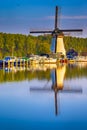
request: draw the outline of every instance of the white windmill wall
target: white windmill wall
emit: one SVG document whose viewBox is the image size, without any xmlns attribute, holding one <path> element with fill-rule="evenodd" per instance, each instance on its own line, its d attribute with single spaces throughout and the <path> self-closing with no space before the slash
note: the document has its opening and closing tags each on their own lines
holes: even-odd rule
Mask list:
<svg viewBox="0 0 87 130">
<path fill-rule="evenodd" d="M 66 53 L 64 45 L 63 36 L 61 35 L 60 34 L 57 38 L 56 53 L 62 53 L 65 57 Z"/>
</svg>

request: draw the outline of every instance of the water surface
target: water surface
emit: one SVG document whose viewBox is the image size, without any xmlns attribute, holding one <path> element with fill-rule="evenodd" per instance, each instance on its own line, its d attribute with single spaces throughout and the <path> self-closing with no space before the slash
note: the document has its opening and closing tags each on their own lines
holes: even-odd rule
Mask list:
<svg viewBox="0 0 87 130">
<path fill-rule="evenodd" d="M 52 66 L 44 66 L 46 67 L 40 66 L 32 67 L 25 69 L 27 68 L 20 68 L 8 69 L 0 70 L 0 130 L 30 130 L 34 129 L 41 130 L 47 129 L 52 130 L 57 129 L 62 130 L 79 129 L 83 130 L 87 129 L 87 70 L 87 66 L 84 64 L 70 64 L 68 65 L 61 65 L 50 67 Z"/>
</svg>

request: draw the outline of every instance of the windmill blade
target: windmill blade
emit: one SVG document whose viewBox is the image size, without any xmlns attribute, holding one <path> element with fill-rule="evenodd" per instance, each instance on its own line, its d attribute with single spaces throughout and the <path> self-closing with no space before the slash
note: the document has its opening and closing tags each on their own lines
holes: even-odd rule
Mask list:
<svg viewBox="0 0 87 130">
<path fill-rule="evenodd" d="M 62 30 L 59 31 L 63 32 L 82 32 L 84 30 L 80 29 L 66 29 Z"/>
<path fill-rule="evenodd" d="M 57 29 L 58 21 L 58 6 L 56 6 L 55 17 L 55 29 Z"/>
<path fill-rule="evenodd" d="M 30 33 L 52 33 L 52 31 L 30 31 Z"/>
<path fill-rule="evenodd" d="M 41 88 L 37 87 L 39 88 L 34 87 L 30 87 L 30 91 L 36 91 L 40 92 L 38 91 L 43 92 L 44 91 L 45 92 L 49 92 L 53 90 L 50 88 Z"/>
<path fill-rule="evenodd" d="M 82 93 L 82 89 L 80 88 L 64 88 L 61 90 L 59 90 L 59 92 L 64 93 Z M 39 88 L 33 87 L 34 88 L 30 87 L 30 91 L 37 92 L 37 91 L 40 92 L 52 92 L 54 90 L 50 88 L 41 88 L 37 87 Z"/>
<path fill-rule="evenodd" d="M 57 96 L 57 92 L 55 92 L 55 115 L 58 115 L 58 107 Z"/>
<path fill-rule="evenodd" d="M 67 89 L 69 88 L 64 88 L 64 89 L 59 91 L 62 93 L 82 93 L 82 89 L 80 88 L 76 89 L 76 88 Z"/>
<path fill-rule="evenodd" d="M 60 26 L 61 22 L 61 8 L 62 7 L 58 6 L 58 16 L 57 21 L 58 19 L 57 24 L 57 28 L 58 28 L 62 27 Z"/>
</svg>

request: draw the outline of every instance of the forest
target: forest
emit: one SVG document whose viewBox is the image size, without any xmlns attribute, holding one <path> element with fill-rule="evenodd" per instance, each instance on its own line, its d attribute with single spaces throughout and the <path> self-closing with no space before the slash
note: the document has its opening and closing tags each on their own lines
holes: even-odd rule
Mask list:
<svg viewBox="0 0 87 130">
<path fill-rule="evenodd" d="M 50 35 L 44 35 L 34 36 L 30 35 L 16 34 L 12 34 L 2 33 L 1 31 L 0 36 L 0 59 L 4 58 L 6 56 L 15 56 L 19 57 L 28 56 L 31 54 L 37 54 L 46 53 L 50 54 L 51 53 L 50 49 L 52 36 Z M 68 36 L 64 36 L 64 42 L 66 51 L 67 51 L 72 48 L 78 52 L 78 53 L 83 52 L 87 52 L 87 38 L 81 38 L 77 37 L 79 38 Z"/>
</svg>

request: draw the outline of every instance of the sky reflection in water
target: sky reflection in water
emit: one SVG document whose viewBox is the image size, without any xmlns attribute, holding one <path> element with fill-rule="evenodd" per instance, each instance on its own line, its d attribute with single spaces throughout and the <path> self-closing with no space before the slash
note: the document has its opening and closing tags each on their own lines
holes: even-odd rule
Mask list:
<svg viewBox="0 0 87 130">
<path fill-rule="evenodd" d="M 70 71 L 72 72 L 76 66 L 74 66 L 74 68 L 66 67 L 65 65 L 65 69 L 63 83 L 63 87 L 61 90 L 60 86 L 57 86 L 57 82 L 56 80 L 56 85 L 57 87 L 55 89 L 55 85 L 52 85 L 53 82 L 51 78 L 49 80 L 44 78 L 45 79 L 38 79 L 38 77 L 35 78 L 31 80 L 24 80 L 20 82 L 15 81 L 13 82 L 4 82 L 0 84 L 0 130 L 8 130 L 6 129 L 16 130 L 25 129 L 23 130 L 40 129 L 57 129 L 87 129 L 87 84 L 87 78 L 85 74 L 71 77 L 69 77 L 66 73 Z M 57 90 L 57 114 L 56 116 L 55 99 L 55 93 Z M 60 74 L 59 69 L 58 67 L 54 74 L 57 76 L 59 76 L 56 74 Z M 85 68 L 80 68 L 82 69 L 78 71 L 83 71 L 81 70 Z M 31 73 L 31 71 L 29 71 L 29 76 Z M 82 90 L 80 91 L 76 91 L 75 93 L 75 90 Z M 51 72 L 49 74 L 51 77 Z M 63 73 L 62 70 L 61 73 Z"/>
</svg>

